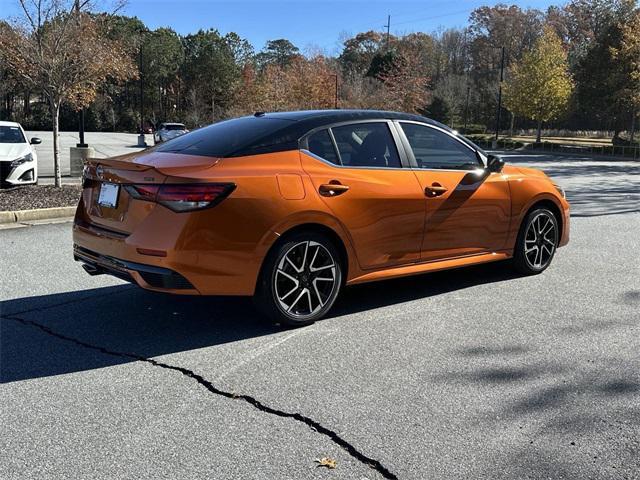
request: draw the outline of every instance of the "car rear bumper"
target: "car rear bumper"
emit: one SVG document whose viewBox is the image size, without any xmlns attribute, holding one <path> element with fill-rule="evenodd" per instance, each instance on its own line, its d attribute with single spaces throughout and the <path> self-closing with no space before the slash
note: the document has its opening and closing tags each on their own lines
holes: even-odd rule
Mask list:
<svg viewBox="0 0 640 480">
<path fill-rule="evenodd" d="M 193 295 L 254 295 L 259 265 L 250 260 L 250 255 L 241 255 L 225 244 L 218 244 L 214 235 L 211 244 L 203 243 L 196 249 L 185 243 L 185 237 L 190 237 L 189 233 L 167 227 L 170 223 L 164 218 L 161 222 L 165 229 L 150 228 L 150 222 L 138 228 L 134 234 L 127 235 L 88 222 L 77 217 L 73 227 L 74 259 L 83 263 L 88 274 L 108 274 L 136 284 L 145 289 L 174 294 Z M 145 250 L 162 252 L 163 256 L 139 252 Z"/>
<path fill-rule="evenodd" d="M 93 252 L 74 244 L 74 260 L 82 262 L 84 270 L 91 275 L 108 274 L 129 282 L 136 283 L 145 288 L 166 291 L 178 291 L 185 294 L 198 294 L 197 290 L 188 280 L 178 273 L 166 268 L 127 261 Z"/>
</svg>

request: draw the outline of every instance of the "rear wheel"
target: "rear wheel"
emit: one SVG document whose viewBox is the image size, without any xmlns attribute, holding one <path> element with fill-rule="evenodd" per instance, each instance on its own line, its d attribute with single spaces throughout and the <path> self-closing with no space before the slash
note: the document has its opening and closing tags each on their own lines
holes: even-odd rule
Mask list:
<svg viewBox="0 0 640 480">
<path fill-rule="evenodd" d="M 521 273 L 529 275 L 541 273 L 549 266 L 554 256 L 557 246 L 559 238 L 559 233 L 558 222 L 555 216 L 550 210 L 543 208 L 536 208 L 529 213 L 525 219 L 521 227 L 516 244 L 514 255 L 514 268 Z"/>
<path fill-rule="evenodd" d="M 258 308 L 273 321 L 290 326 L 301 326 L 308 325 L 321 318 L 330 310 L 338 295 L 342 281 L 342 271 L 339 254 L 333 243 L 323 235 L 312 232 L 306 233 L 302 232 L 294 235 L 275 247 L 268 257 L 262 271 L 255 298 Z"/>
</svg>

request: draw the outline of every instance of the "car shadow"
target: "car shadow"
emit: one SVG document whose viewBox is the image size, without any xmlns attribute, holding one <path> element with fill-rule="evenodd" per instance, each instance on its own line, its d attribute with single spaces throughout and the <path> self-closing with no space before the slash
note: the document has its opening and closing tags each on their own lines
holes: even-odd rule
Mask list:
<svg viewBox="0 0 640 480">
<path fill-rule="evenodd" d="M 277 334 L 283 327 L 267 323 L 254 308 L 250 299 L 242 297 L 209 297 L 175 296 L 149 292 L 128 284 L 89 290 L 7 300 L 0 307 L 0 383 L 4 383 L 102 368 L 132 362 L 132 358 L 109 354 L 75 344 L 64 337 L 77 339 L 87 344 L 114 352 L 129 353 L 148 358 L 230 343 L 245 339 Z M 484 284 L 509 280 L 516 277 L 507 264 L 495 263 L 475 267 L 423 275 L 346 288 L 329 316 L 334 318 Z M 42 325 L 56 334 L 48 333 L 28 322 Z"/>
</svg>

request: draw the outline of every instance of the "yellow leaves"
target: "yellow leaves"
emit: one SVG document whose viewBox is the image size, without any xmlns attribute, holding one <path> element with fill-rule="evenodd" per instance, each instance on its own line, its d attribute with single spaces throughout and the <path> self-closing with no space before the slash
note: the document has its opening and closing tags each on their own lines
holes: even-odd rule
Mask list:
<svg viewBox="0 0 640 480">
<path fill-rule="evenodd" d="M 573 89 L 573 81 L 568 70 L 567 54 L 559 37 L 550 27 L 546 27 L 543 34 L 536 42 L 532 50 L 524 54 L 522 60 L 512 68 L 511 73 L 505 88 L 505 106 L 515 114 L 539 121 L 547 121 L 557 117 L 567 108 L 568 102 Z"/>
<path fill-rule="evenodd" d="M 316 459 L 315 462 L 318 463 L 318 467 L 325 467 L 329 469 L 335 469 L 337 466 L 337 461 L 328 457 L 324 457 L 320 459 Z"/>
</svg>

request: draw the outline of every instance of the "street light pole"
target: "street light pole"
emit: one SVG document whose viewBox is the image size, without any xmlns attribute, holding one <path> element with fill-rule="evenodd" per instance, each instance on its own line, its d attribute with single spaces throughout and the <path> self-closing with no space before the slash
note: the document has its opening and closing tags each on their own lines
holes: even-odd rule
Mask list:
<svg viewBox="0 0 640 480">
<path fill-rule="evenodd" d="M 89 145 L 85 143 L 85 109 L 86 108 L 82 107 L 79 113 L 79 142 L 76 146 L 80 148 L 87 148 L 88 146 Z"/>
<path fill-rule="evenodd" d="M 85 109 L 86 108 L 82 107 L 79 113 L 79 142 L 75 147 L 82 148 L 86 148 L 89 146 L 85 142 Z M 80 0 L 75 0 L 73 9 L 77 19 L 79 22 L 80 10 Z"/>
<path fill-rule="evenodd" d="M 502 85 L 504 78 L 505 51 L 505 46 L 501 46 L 501 56 L 500 77 L 498 93 L 498 101 L 496 117 L 495 139 L 494 143 L 497 148 L 497 144 L 499 136 L 499 129 L 501 117 L 502 101 Z"/>
<path fill-rule="evenodd" d="M 140 130 L 138 138 L 138 146 L 142 147 L 146 147 L 146 144 L 144 128 L 144 101 L 143 84 L 144 86 L 143 77 L 143 48 L 142 41 L 141 39 L 139 49 L 139 70 L 140 82 L 139 86 L 140 100 Z"/>
</svg>

